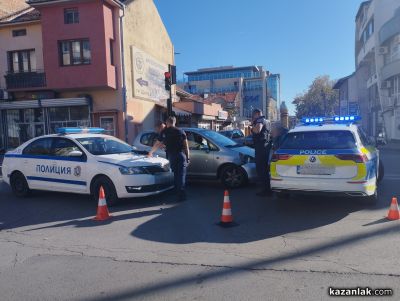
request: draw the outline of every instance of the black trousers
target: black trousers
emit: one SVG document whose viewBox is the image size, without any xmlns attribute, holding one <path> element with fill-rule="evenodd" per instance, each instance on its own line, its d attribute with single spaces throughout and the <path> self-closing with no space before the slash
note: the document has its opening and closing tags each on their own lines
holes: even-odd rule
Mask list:
<svg viewBox="0 0 400 301">
<path fill-rule="evenodd" d="M 270 180 L 269 163 L 269 159 L 271 148 L 269 144 L 265 143 L 255 143 L 255 155 L 256 167 L 258 178 L 258 180 L 260 184 L 264 189 L 269 190 L 271 189 Z"/>
</svg>

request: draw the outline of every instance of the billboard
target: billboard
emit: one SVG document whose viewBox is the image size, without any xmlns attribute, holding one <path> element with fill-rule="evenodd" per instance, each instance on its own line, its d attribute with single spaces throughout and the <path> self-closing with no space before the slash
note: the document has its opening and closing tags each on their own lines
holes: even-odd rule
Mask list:
<svg viewBox="0 0 400 301">
<path fill-rule="evenodd" d="M 132 80 L 133 84 L 133 96 L 136 97 L 151 100 L 158 102 L 169 98 L 169 92 L 165 90 L 164 73 L 168 71 L 168 64 L 159 61 L 145 52 L 131 45 L 132 68 L 133 72 L 133 76 Z"/>
</svg>

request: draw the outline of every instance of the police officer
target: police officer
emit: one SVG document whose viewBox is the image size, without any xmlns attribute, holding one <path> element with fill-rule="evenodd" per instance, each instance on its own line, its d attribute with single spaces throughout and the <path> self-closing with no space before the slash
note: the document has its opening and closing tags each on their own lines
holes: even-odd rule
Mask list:
<svg viewBox="0 0 400 301">
<path fill-rule="evenodd" d="M 175 189 L 178 197 L 178 201 L 184 201 L 186 198 L 185 188 L 186 178 L 186 168 L 189 162 L 189 149 L 186 135 L 184 131 L 180 129 L 175 126 L 176 122 L 176 117 L 168 117 L 166 124 L 166 129 L 163 130 L 163 135 L 160 136 L 161 141 L 156 142 L 152 149 L 149 153 L 149 157 L 151 157 L 155 151 L 161 147 L 165 147 L 168 155 L 168 159 L 170 162 L 172 170 L 174 174 Z"/>
<path fill-rule="evenodd" d="M 256 168 L 259 181 L 262 187 L 261 191 L 256 194 L 259 196 L 268 196 L 272 195 L 270 183 L 269 164 L 269 154 L 271 149 L 270 132 L 271 127 L 269 121 L 262 115 L 262 111 L 259 109 L 254 109 L 252 116 L 252 126 L 251 130 L 253 138 L 255 153 Z"/>
</svg>

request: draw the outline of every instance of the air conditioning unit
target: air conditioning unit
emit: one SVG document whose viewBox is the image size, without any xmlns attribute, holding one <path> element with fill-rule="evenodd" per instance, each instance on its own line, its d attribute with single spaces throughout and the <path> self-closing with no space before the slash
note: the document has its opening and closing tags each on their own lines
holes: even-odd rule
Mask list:
<svg viewBox="0 0 400 301">
<path fill-rule="evenodd" d="M 379 55 L 383 55 L 388 53 L 388 47 L 379 47 L 378 49 L 378 53 Z"/>
<path fill-rule="evenodd" d="M 0 89 L 0 99 L 7 100 L 9 99 L 9 95 L 7 91 L 3 89 Z"/>
<path fill-rule="evenodd" d="M 383 81 L 381 87 L 383 89 L 390 89 L 391 87 L 391 82 L 389 81 Z"/>
</svg>

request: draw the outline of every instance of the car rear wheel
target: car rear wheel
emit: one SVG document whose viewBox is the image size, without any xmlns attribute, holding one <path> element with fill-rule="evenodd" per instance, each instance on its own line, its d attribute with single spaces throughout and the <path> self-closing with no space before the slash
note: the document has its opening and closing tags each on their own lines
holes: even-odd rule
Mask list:
<svg viewBox="0 0 400 301">
<path fill-rule="evenodd" d="M 18 197 L 26 197 L 30 195 L 31 191 L 24 175 L 20 172 L 14 172 L 11 176 L 10 181 L 10 185 L 14 194 Z"/>
<path fill-rule="evenodd" d="M 239 166 L 233 165 L 229 165 L 222 170 L 220 178 L 223 185 L 228 188 L 237 188 L 243 186 L 246 182 L 247 180 L 247 176 L 245 171 Z"/>
<path fill-rule="evenodd" d="M 119 201 L 116 191 L 115 187 L 111 180 L 108 177 L 104 176 L 99 176 L 93 183 L 91 189 L 91 194 L 96 202 L 99 198 L 99 193 L 100 187 L 103 187 L 105 194 L 106 202 L 109 207 L 114 206 Z"/>
</svg>

